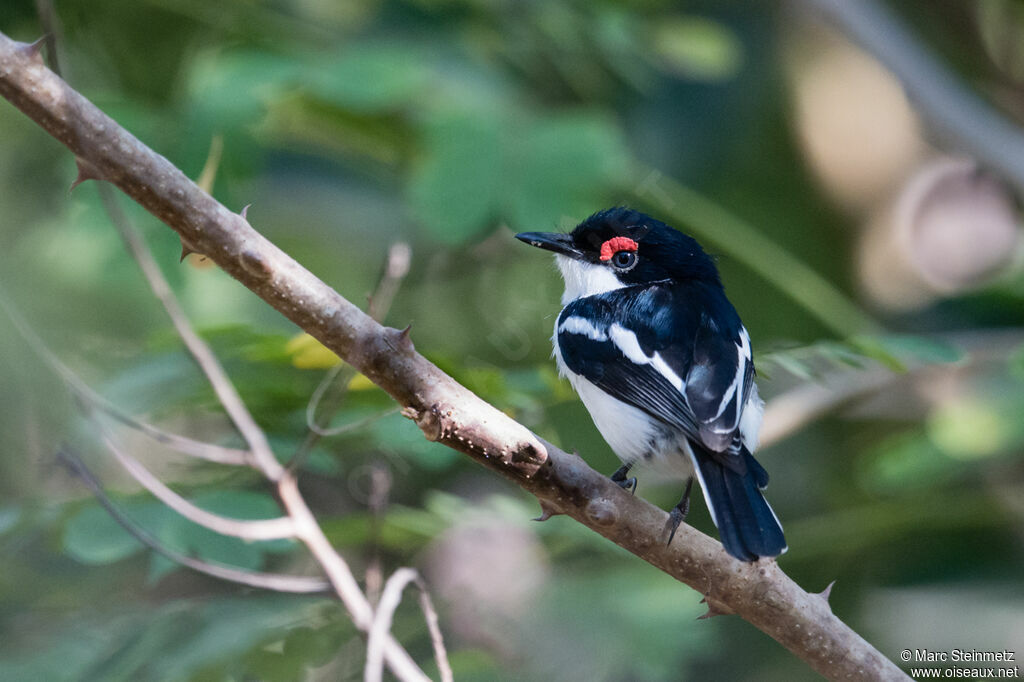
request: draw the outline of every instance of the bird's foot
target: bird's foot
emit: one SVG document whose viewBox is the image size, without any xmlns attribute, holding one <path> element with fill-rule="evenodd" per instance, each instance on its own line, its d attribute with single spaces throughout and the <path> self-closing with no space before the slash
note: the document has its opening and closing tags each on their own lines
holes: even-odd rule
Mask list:
<svg viewBox="0 0 1024 682">
<path fill-rule="evenodd" d="M 688 515 L 690 504 L 690 495 L 693 483 L 693 477 L 689 478 L 682 498 L 678 504 L 670 510 L 667 528 L 669 531 L 668 536 L 667 545 L 671 544 L 678 528 L 685 520 Z"/>
<path fill-rule="evenodd" d="M 627 476 L 631 468 L 632 464 L 624 464 L 611 475 L 610 480 L 617 484 L 618 486 L 635 494 L 637 486 L 637 480 L 636 476 L 627 478 Z"/>
</svg>

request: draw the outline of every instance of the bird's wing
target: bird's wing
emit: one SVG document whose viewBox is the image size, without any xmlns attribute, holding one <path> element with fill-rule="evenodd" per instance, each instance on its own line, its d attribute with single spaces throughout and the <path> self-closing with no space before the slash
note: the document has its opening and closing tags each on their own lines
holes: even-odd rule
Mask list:
<svg viewBox="0 0 1024 682">
<path fill-rule="evenodd" d="M 689 305 L 677 305 L 679 293 L 662 284 L 614 291 L 573 301 L 561 312 L 556 328 L 558 347 L 565 366 L 619 400 L 639 408 L 659 420 L 683 431 L 687 436 L 715 452 L 739 452 L 738 426 L 753 377 L 749 340 L 732 307 L 725 300 L 689 301 Z"/>
<path fill-rule="evenodd" d="M 691 361 L 685 379 L 687 403 L 693 411 L 700 428 L 701 440 L 712 450 L 720 451 L 734 444 L 742 415 L 753 381 L 754 373 L 749 336 L 742 324 L 736 329 L 724 329 L 709 316 L 702 314 L 690 356 Z"/>
</svg>

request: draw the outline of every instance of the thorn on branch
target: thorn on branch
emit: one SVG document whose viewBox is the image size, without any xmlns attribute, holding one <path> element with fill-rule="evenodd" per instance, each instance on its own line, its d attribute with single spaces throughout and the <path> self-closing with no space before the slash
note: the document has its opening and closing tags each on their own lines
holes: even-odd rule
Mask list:
<svg viewBox="0 0 1024 682">
<path fill-rule="evenodd" d="M 43 46 L 47 40 L 48 36 L 44 35 L 32 43 L 19 43 L 18 50 L 24 55 L 42 66 L 46 66 L 42 57 L 41 52 Z"/>
<path fill-rule="evenodd" d="M 540 499 L 540 504 L 542 512 L 541 515 L 532 519 L 533 521 L 542 522 L 547 520 L 554 516 L 560 515 L 563 513 L 550 503 Z"/>
<path fill-rule="evenodd" d="M 411 327 L 411 323 L 397 333 L 398 344 L 403 350 L 412 351 L 414 348 L 410 337 Z"/>
<path fill-rule="evenodd" d="M 730 612 L 722 609 L 708 600 L 707 596 L 703 597 L 700 602 L 701 603 L 706 604 L 708 608 L 706 612 L 696 619 L 699 620 L 709 619 L 716 616 L 729 615 Z"/>
<path fill-rule="evenodd" d="M 181 253 L 179 263 L 183 262 L 188 256 L 194 253 L 198 252 L 194 249 L 182 238 L 181 241 Z"/>
<path fill-rule="evenodd" d="M 101 180 L 102 178 L 93 166 L 79 157 L 75 158 L 77 170 L 77 176 L 70 186 L 68 192 L 70 193 L 79 185 L 88 180 Z"/>
<path fill-rule="evenodd" d="M 831 592 L 836 581 L 834 579 L 821 592 L 815 594 L 820 597 L 828 604 Z"/>
</svg>

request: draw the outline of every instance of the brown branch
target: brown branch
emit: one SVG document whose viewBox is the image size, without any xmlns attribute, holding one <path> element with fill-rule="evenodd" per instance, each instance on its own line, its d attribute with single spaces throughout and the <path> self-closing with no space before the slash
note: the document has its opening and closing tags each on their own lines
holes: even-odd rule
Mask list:
<svg viewBox="0 0 1024 682">
<path fill-rule="evenodd" d="M 331 546 L 299 492 L 294 473 L 286 470 L 277 462 L 264 433 L 258 426 L 209 346 L 196 334 L 147 246 L 121 209 L 109 185 L 100 185 L 99 192 L 106 211 L 140 268 L 152 291 L 160 301 L 184 344 L 211 384 L 220 402 L 252 450 L 247 462 L 277 486 L 278 495 L 288 514 L 285 518 L 263 521 L 239 521 L 214 515 L 191 504 L 172 491 L 135 460 L 117 447 L 110 432 L 97 420 L 105 442 L 125 469 L 159 499 L 183 516 L 218 533 L 251 539 L 275 539 L 253 537 L 259 533 L 287 532 L 286 537 L 299 537 L 318 560 L 339 597 L 360 630 L 367 632 L 370 627 L 371 608 L 345 561 Z M 380 643 L 382 655 L 396 676 L 405 682 L 421 682 L 429 679 L 389 632 Z M 387 307 L 408 267 L 408 246 L 404 251 L 392 252 L 383 282 L 393 285 L 384 292 Z M 78 159 L 79 177 L 72 186 L 86 180 L 88 164 Z M 39 10 L 45 22 L 54 25 L 55 13 L 45 14 L 42 3 Z M 207 168 L 211 184 L 216 165 L 208 159 Z M 182 238 L 182 258 L 192 249 Z M 31 56 L 34 61 L 39 56 L 37 49 Z M 208 573 L 223 572 L 216 568 Z"/>
<path fill-rule="evenodd" d="M 908 679 L 898 668 L 835 616 L 822 596 L 803 591 L 771 560 L 743 564 L 728 556 L 719 543 L 685 525 L 669 547 L 663 541 L 667 513 L 631 495 L 579 459 L 539 440 L 534 434 L 454 381 L 415 351 L 407 333 L 381 326 L 252 229 L 243 217 L 230 211 L 200 189 L 168 161 L 146 147 L 43 66 L 34 51 L 0 34 L 0 93 L 70 149 L 86 177 L 110 181 L 179 233 L 184 241 L 206 256 L 393 396 L 429 438 L 467 454 L 534 494 L 547 512 L 566 514 L 704 594 L 713 612 L 736 613 L 777 640 L 819 672 L 832 679 Z M 291 513 L 299 535 L 327 569 L 337 557 L 310 514 Z M 298 492 L 292 477 L 285 475 L 278 484 L 283 502 L 295 504 Z M 368 627 L 371 621 L 368 605 L 352 615 L 358 626 Z M 347 569 L 338 576 L 352 579 Z"/>
</svg>

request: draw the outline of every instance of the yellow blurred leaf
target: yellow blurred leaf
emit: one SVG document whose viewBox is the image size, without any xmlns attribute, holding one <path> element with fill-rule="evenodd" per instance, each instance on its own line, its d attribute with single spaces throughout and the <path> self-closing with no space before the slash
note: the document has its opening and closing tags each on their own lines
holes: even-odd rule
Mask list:
<svg viewBox="0 0 1024 682">
<path fill-rule="evenodd" d="M 291 356 L 292 365 L 300 369 L 328 369 L 338 364 L 340 360 L 336 355 L 317 340 L 308 334 L 300 333 L 288 341 L 284 350 Z"/>
<path fill-rule="evenodd" d="M 286 352 L 290 355 L 292 364 L 299 369 L 329 369 L 342 362 L 337 355 L 307 333 L 300 333 L 288 341 L 285 348 Z M 366 377 L 360 373 L 355 373 L 348 385 L 348 391 L 360 391 L 378 388 Z"/>
<path fill-rule="evenodd" d="M 927 432 L 933 443 L 943 452 L 954 459 L 969 460 L 995 455 L 1007 449 L 1012 444 L 1015 434 L 1010 415 L 1003 414 L 998 403 L 989 399 L 973 398 L 961 398 L 937 409 L 926 421 Z"/>
<path fill-rule="evenodd" d="M 350 382 L 348 387 L 350 391 L 359 391 L 378 388 L 377 386 L 364 375 L 360 373 L 356 373 Z"/>
</svg>

